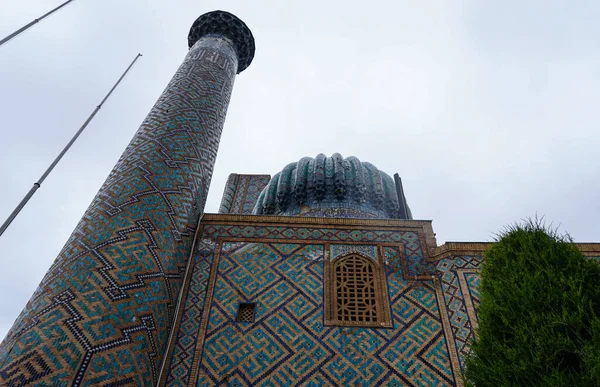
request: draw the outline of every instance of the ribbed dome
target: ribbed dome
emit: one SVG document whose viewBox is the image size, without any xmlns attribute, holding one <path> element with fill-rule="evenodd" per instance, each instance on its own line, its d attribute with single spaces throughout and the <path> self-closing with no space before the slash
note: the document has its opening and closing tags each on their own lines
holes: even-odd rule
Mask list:
<svg viewBox="0 0 600 387">
<path fill-rule="evenodd" d="M 362 162 L 356 157 L 343 158 L 338 152 L 331 157 L 320 154 L 315 158 L 305 157 L 295 163 L 291 163 L 273 177 L 261 193 L 254 209 L 254 214 L 327 217 L 376 218 L 398 218 L 413 219 L 407 206 L 405 211 L 399 211 L 398 197 L 393 179 L 387 174 L 379 170 L 373 165 L 367 162 Z"/>
</svg>

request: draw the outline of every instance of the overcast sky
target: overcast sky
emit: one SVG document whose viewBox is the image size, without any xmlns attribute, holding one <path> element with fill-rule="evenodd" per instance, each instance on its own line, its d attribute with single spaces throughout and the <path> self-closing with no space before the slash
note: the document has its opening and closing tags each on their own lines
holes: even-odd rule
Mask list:
<svg viewBox="0 0 600 387">
<path fill-rule="evenodd" d="M 206 211 L 216 213 L 228 173 L 274 173 L 302 157 L 338 153 L 371 162 L 390 175 L 399 171 L 415 219 L 431 219 L 440 244 L 446 241 L 489 241 L 500 228 L 527 216 L 541 214 L 579 241 L 600 241 L 598 162 L 600 111 L 600 1 L 347 1 L 77 0 L 0 48 L 0 224 L 7 216 L 75 132 L 139 51 L 144 55 L 0 241 L 0 339 L 6 333 L 73 230 L 105 178 L 186 54 L 188 29 L 199 14 L 218 9 L 230 11 L 245 21 L 254 34 L 257 48 L 253 64 L 237 78 L 221 142 Z M 58 5 L 62 0 L 1 0 L 0 5 L 0 38 Z"/>
</svg>

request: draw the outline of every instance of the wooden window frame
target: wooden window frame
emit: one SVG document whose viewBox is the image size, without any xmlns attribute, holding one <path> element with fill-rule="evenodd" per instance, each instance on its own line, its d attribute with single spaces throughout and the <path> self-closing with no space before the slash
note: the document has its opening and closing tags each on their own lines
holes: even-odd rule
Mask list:
<svg viewBox="0 0 600 387">
<path fill-rule="evenodd" d="M 379 248 L 378 249 L 377 259 L 370 258 L 358 252 L 353 252 L 342 255 L 332 260 L 327 257 L 324 263 L 324 289 L 325 293 L 324 306 L 325 310 L 324 325 L 329 326 L 352 327 L 393 328 L 393 323 L 391 313 L 387 282 L 384 268 L 385 264 Z M 375 293 L 376 317 L 376 321 L 361 321 L 345 320 L 338 317 L 338 305 L 336 266 L 351 257 L 356 257 L 373 267 Z"/>
</svg>

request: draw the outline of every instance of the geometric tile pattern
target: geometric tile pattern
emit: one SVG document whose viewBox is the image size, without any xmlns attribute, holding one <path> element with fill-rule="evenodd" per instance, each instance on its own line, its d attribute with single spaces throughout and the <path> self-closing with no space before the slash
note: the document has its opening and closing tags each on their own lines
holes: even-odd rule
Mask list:
<svg viewBox="0 0 600 387">
<path fill-rule="evenodd" d="M 202 240 L 196 252 L 193 257 L 193 270 L 190 283 L 187 289 L 185 308 L 179 323 L 179 327 L 172 355 L 169 372 L 167 376 L 167 385 L 172 386 L 185 386 L 189 385 L 189 372 L 187 372 L 197 343 L 197 336 L 193 333 L 198 331 L 203 310 L 211 264 L 213 257 L 215 246 L 210 240 Z"/>
<path fill-rule="evenodd" d="M 170 329 L 193 234 L 191 230 L 203 210 L 226 111 L 237 69 L 236 55 L 230 44 L 221 37 L 202 38 L 188 53 L 183 63 L 141 126 L 28 304 L 0 346 L 0 380 L 5 379 L 8 385 L 95 385 L 117 383 L 121 385 L 150 385 L 155 383 Z"/>
<path fill-rule="evenodd" d="M 467 289 L 469 293 L 469 297 L 471 298 L 476 308 L 480 302 L 480 297 L 479 288 L 481 277 L 479 273 L 469 271 L 462 274 L 466 281 Z"/>
<path fill-rule="evenodd" d="M 238 237 L 255 238 L 310 240 L 329 242 L 363 242 L 402 243 L 405 249 L 407 259 L 403 263 L 405 276 L 415 278 L 423 276 L 430 276 L 434 273 L 436 263 L 425 259 L 421 240 L 417 231 L 382 230 L 360 229 L 330 228 L 318 226 L 301 225 L 279 226 L 270 226 L 249 224 L 239 225 L 215 224 L 206 224 L 203 229 L 203 237 L 212 239 L 223 238 L 234 238 Z"/>
<path fill-rule="evenodd" d="M 228 177 L 225 186 L 223 194 L 218 213 L 223 214 L 230 213 L 231 208 L 234 198 L 236 191 L 237 184 L 238 174 L 232 173 Z"/>
<path fill-rule="evenodd" d="M 442 260 L 438 263 L 436 273 L 440 279 L 449 320 L 457 350 L 461 368 L 463 370 L 465 358 L 470 354 L 470 344 L 474 338 L 473 328 L 477 328 L 477 318 L 475 313 L 475 309 L 479 303 L 479 290 L 480 276 L 478 272 L 480 270 L 483 256 L 453 256 Z"/>
<path fill-rule="evenodd" d="M 479 290 L 481 277 L 480 273 L 483 256 L 479 255 L 456 255 L 441 260 L 437 263 L 436 274 L 440 279 L 447 311 L 452 330 L 461 368 L 463 371 L 465 359 L 470 355 L 470 344 L 474 338 L 474 332 L 478 327 L 476 309 L 480 302 L 480 295 Z M 588 258 L 600 261 L 600 257 L 587 256 Z"/>
<path fill-rule="evenodd" d="M 482 255 L 456 255 L 436 261 L 426 259 L 424 235 L 417 231 L 393 228 L 328 226 L 308 222 L 303 224 L 249 221 L 219 224 L 210 221 L 203 225 L 200 237 L 202 243 L 195 260 L 206 259 L 203 271 L 195 270 L 191 280 L 209 284 L 188 293 L 172 362 L 168 368 L 169 386 L 242 385 L 461 385 L 460 374 L 478 321 L 475 311 L 480 299 L 479 290 Z M 393 329 L 335 327 L 323 325 L 323 266 L 326 259 L 354 252 L 376 259 L 378 247 L 383 255 L 392 312 Z M 252 325 L 235 323 L 237 307 L 242 302 L 256 302 L 256 322 Z"/>
<path fill-rule="evenodd" d="M 333 260 L 339 256 L 354 253 L 359 253 L 376 261 L 377 261 L 377 246 L 371 245 L 351 245 L 331 244 L 331 252 L 330 259 Z"/>
<path fill-rule="evenodd" d="M 453 377 L 434 290 L 431 283 L 417 286 L 397 275 L 389 281 L 391 301 L 395 326 L 391 329 L 328 327 L 323 325 L 323 245 L 276 243 L 247 243 L 220 255 L 208 324 L 202 349 L 197 386 L 229 385 L 236 386 L 313 386 L 350 385 L 371 386 L 394 385 L 453 385 Z M 240 302 L 257 302 L 255 324 L 242 324 L 235 322 L 237 307 Z M 318 253 L 320 259 L 306 259 Z"/>
<path fill-rule="evenodd" d="M 218 238 L 265 238 L 275 241 L 281 239 L 295 239 L 309 241 L 334 242 L 361 242 L 404 243 L 413 252 L 414 260 L 424 256 L 420 250 L 420 240 L 417 232 L 413 231 L 382 229 L 362 229 L 339 227 L 328 227 L 308 225 L 265 225 L 248 223 L 239 225 L 209 223 L 203 226 L 201 237 L 214 240 Z"/>
<path fill-rule="evenodd" d="M 237 225 L 209 223 L 203 224 L 199 237 L 201 247 L 194 257 L 196 264 L 201 261 L 204 269 L 194 269 L 190 284 L 205 284 L 210 270 L 207 286 L 191 286 L 184 299 L 184 307 L 167 371 L 166 386 L 214 385 L 374 385 L 453 385 L 457 383 L 448 345 L 437 291 L 430 275 L 417 278 L 416 274 L 432 264 L 425 260 L 421 245 L 425 243 L 418 231 L 392 229 L 329 227 L 310 225 L 283 225 L 246 222 Z M 385 266 L 393 324 L 392 328 L 373 328 L 324 326 L 323 278 L 325 251 L 352 251 L 351 246 L 358 246 L 364 256 L 377 254 L 373 247 L 380 246 Z M 238 305 L 245 302 L 256 303 L 255 324 L 235 323 Z M 413 275 L 408 275 L 409 266 Z"/>
<path fill-rule="evenodd" d="M 237 184 L 238 174 L 232 173 L 228 177 L 225 186 L 223 194 L 218 213 L 223 214 L 230 213 L 232 203 L 235 195 L 236 189 Z"/>
<path fill-rule="evenodd" d="M 219 210 L 219 213 L 240 214 L 252 214 L 255 205 L 261 192 L 271 179 L 270 175 L 256 175 L 234 174 L 230 174 L 224 192 Z"/>
</svg>

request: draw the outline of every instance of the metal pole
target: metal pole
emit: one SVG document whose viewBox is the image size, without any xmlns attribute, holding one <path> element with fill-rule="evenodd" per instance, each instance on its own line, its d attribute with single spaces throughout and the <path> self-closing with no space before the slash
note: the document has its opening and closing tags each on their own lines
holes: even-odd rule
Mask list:
<svg viewBox="0 0 600 387">
<path fill-rule="evenodd" d="M 30 190 L 9 216 L 0 228 L 0 237 L 34 194 L 40 187 L 42 183 L 62 158 L 70 148 L 97 113 L 105 102 L 113 92 L 142 54 L 138 53 L 132 62 L 99 104 L 64 148 L 50 165 L 39 179 L 35 182 Z"/>
<path fill-rule="evenodd" d="M 0 46 L 3 46 L 2 45 L 23 32 L 28 29 L 32 26 L 45 18 L 63 7 L 74 0 L 69 0 L 38 18 L 29 23 L 6 37 L 0 41 Z"/>
</svg>

